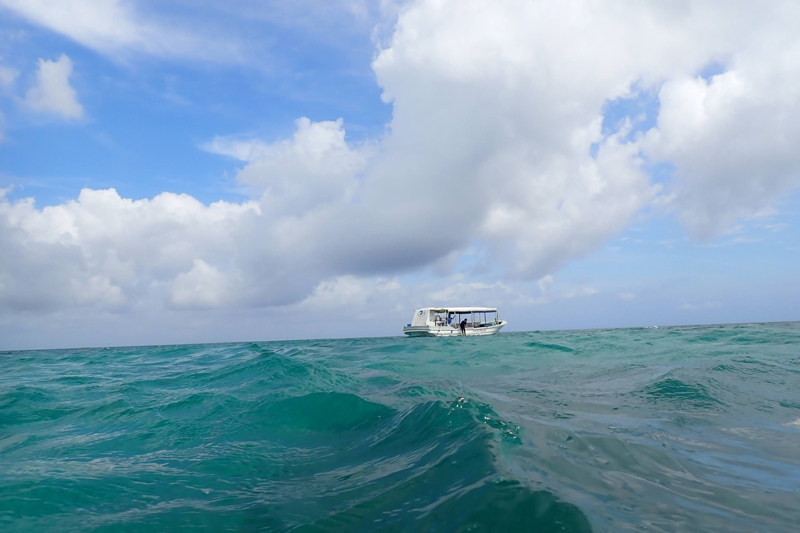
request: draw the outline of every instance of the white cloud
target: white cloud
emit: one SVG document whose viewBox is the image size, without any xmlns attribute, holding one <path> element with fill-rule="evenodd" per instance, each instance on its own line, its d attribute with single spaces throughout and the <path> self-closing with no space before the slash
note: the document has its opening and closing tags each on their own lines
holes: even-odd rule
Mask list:
<svg viewBox="0 0 800 533">
<path fill-rule="evenodd" d="M 368 301 L 398 275 L 445 263 L 464 277 L 417 287 L 414 297 L 445 300 L 505 294 L 512 284 L 537 284 L 540 294 L 525 301 L 588 296 L 598 292 L 588 285 L 551 291 L 552 272 L 600 247 L 654 201 L 674 209 L 695 235 L 712 235 L 761 212 L 783 192 L 797 185 L 800 136 L 800 40 L 795 29 L 800 3 L 776 1 L 767 5 L 711 0 L 692 2 L 590 0 L 562 3 L 511 1 L 500 4 L 475 0 L 417 0 L 399 9 L 396 27 L 376 56 L 372 68 L 394 115 L 383 136 L 372 143 L 348 143 L 343 122 L 299 120 L 293 137 L 279 141 L 217 136 L 202 148 L 243 162 L 236 179 L 254 194 L 253 202 L 204 205 L 187 196 L 165 193 L 150 200 L 125 200 L 112 191 L 83 191 L 77 201 L 39 210 L 30 202 L 0 202 L 1 236 L 13 254 L 3 256 L 0 302 L 20 306 L 23 282 L 35 273 L 50 283 L 50 290 L 32 299 L 54 307 L 80 301 L 75 294 L 110 305 L 129 305 L 155 292 L 173 308 L 298 305 L 302 302 Z M 149 34 L 129 3 L 108 2 L 95 15 L 78 16 L 89 2 L 50 3 L 0 0 L 25 16 L 98 49 L 135 48 L 164 55 L 180 53 Z M 657 90 L 661 104 L 656 127 L 646 133 L 632 131 L 646 122 L 638 114 L 611 135 L 602 129 L 611 101 L 645 92 Z M 676 168 L 675 183 L 654 184 L 647 170 L 652 162 L 667 162 Z M 697 74 L 714 62 L 725 65 L 724 72 L 705 80 Z M 486 252 L 468 259 L 466 251 L 478 248 Z M 78 280 L 69 293 L 62 279 Z M 466 278 L 483 271 L 482 281 Z M 381 292 L 397 300 L 397 290 Z"/>
<path fill-rule="evenodd" d="M 364 165 L 366 147 L 350 148 L 345 142 L 341 121 L 316 123 L 299 119 L 297 134 L 290 140 L 258 147 L 239 175 L 260 195 L 259 200 L 240 203 L 217 202 L 207 206 L 187 195 L 162 193 L 150 200 L 122 199 L 115 190 L 83 190 L 77 200 L 37 210 L 31 198 L 14 202 L 0 197 L 0 236 L 8 252 L 0 263 L 0 276 L 8 280 L 0 286 L 0 307 L 53 309 L 89 303 L 114 307 L 161 299 L 173 308 L 204 308 L 232 305 L 248 307 L 287 304 L 302 301 L 324 280 L 348 275 L 348 269 L 330 260 L 331 246 L 348 242 L 348 235 L 338 235 L 330 243 L 324 227 L 344 215 L 321 216 L 331 210 L 344 214 L 353 204 L 353 192 L 358 181 L 355 172 Z M 366 244 L 352 241 L 349 248 L 357 250 Z"/>
<path fill-rule="evenodd" d="M 670 185 L 671 204 L 693 233 L 702 237 L 719 233 L 742 217 L 759 212 L 782 192 L 800 185 L 800 155 L 794 148 L 800 140 L 800 60 L 800 39 L 792 22 L 800 15 L 800 6 L 794 2 L 773 2 L 764 10 L 752 4 L 709 1 L 664 4 L 660 2 L 574 2 L 558 6 L 533 2 L 509 2 L 500 6 L 477 1 L 420 1 L 412 3 L 400 13 L 394 36 L 373 64 L 386 99 L 396 106 L 389 139 L 384 143 L 384 161 L 405 176 L 401 185 L 408 192 L 432 188 L 440 210 L 458 218 L 480 221 L 480 225 L 466 224 L 468 232 L 477 233 L 507 255 L 506 264 L 517 274 L 532 278 L 554 270 L 568 260 L 583 255 L 626 226 L 634 212 L 651 202 L 658 190 L 648 182 L 641 155 L 676 166 L 677 183 Z M 643 140 L 624 129 L 604 139 L 599 132 L 604 103 L 641 92 L 658 86 L 661 105 L 657 126 Z M 728 70 L 707 82 L 697 75 L 706 65 L 723 62 Z M 597 157 L 589 157 L 591 143 L 598 143 Z"/>
<path fill-rule="evenodd" d="M 564 293 L 563 297 L 569 299 L 579 297 L 593 296 L 599 292 L 596 288 L 590 286 L 579 286 L 575 287 L 571 287 Z"/>
<path fill-rule="evenodd" d="M 33 111 L 40 113 L 55 115 L 65 119 L 81 119 L 84 115 L 84 109 L 78 101 L 76 91 L 70 84 L 70 78 L 72 74 L 73 66 L 69 56 L 61 55 L 58 60 L 54 61 L 39 59 L 35 84 L 27 92 L 24 99 L 24 104 Z"/>
<path fill-rule="evenodd" d="M 493 3 L 469 2 L 416 2 L 402 11 L 392 40 L 373 63 L 386 100 L 394 102 L 394 117 L 380 157 L 366 171 L 364 200 L 389 206 L 385 215 L 403 220 L 402 230 L 423 246 L 436 227 L 436 251 L 449 252 L 477 239 L 490 246 L 492 256 L 516 276 L 535 279 L 552 272 L 571 259 L 582 256 L 625 227 L 632 216 L 655 196 L 657 189 L 649 184 L 636 145 L 623 143 L 622 133 L 603 140 L 601 130 L 603 102 L 629 92 L 631 82 L 649 73 L 651 61 L 634 57 L 624 61 L 642 27 L 626 33 L 616 16 L 590 4 L 556 9 L 533 3 L 512 3 L 499 10 Z M 600 144 L 596 158 L 589 154 L 594 142 Z M 646 14 L 634 9 L 630 17 L 644 19 Z M 404 236 L 391 235 L 399 243 Z M 586 19 L 597 23 L 586 27 Z"/>
<path fill-rule="evenodd" d="M 772 58 L 747 51 L 736 55 L 727 71 L 708 80 L 697 77 L 682 77 L 667 81 L 660 91 L 661 108 L 657 128 L 648 133 L 644 145 L 647 156 L 676 166 L 678 179 L 670 206 L 678 210 L 679 216 L 693 234 L 704 238 L 720 234 L 743 218 L 756 216 L 784 192 L 800 185 L 800 155 L 795 148 L 800 142 L 800 109 L 796 104 L 800 99 L 800 61 L 781 52 L 779 45 L 772 52 L 778 57 Z"/>
<path fill-rule="evenodd" d="M 501 282 L 490 283 L 476 282 L 461 282 L 440 289 L 433 292 L 428 295 L 429 300 L 436 303 L 449 304 L 456 302 L 462 302 L 467 305 L 467 300 L 477 299 L 484 302 L 487 297 L 496 299 L 499 293 L 507 293 L 511 292 L 510 288 L 505 284 Z"/>
<path fill-rule="evenodd" d="M 372 277 L 342 276 L 321 282 L 308 297 L 298 304 L 284 308 L 293 317 L 300 317 L 304 320 L 321 321 L 325 319 L 338 322 L 349 330 L 347 322 L 353 319 L 377 321 L 390 324 L 393 331 L 397 332 L 399 326 L 406 323 L 414 309 L 427 305 L 489 305 L 498 307 L 502 313 L 510 309 L 525 309 L 548 302 L 535 287 L 523 282 L 513 286 L 500 281 L 486 282 L 466 282 L 461 275 L 457 274 L 425 282 L 413 279 Z"/>
<path fill-rule="evenodd" d="M 396 306 L 398 294 L 401 290 L 401 286 L 396 278 L 390 279 L 380 278 L 368 279 L 351 276 L 341 276 L 332 279 L 323 281 L 316 286 L 311 294 L 299 304 L 300 308 L 314 313 L 357 309 L 357 316 L 368 316 L 370 312 L 385 312 Z"/>
<path fill-rule="evenodd" d="M 31 22 L 61 34 L 87 47 L 111 56 L 125 56 L 132 51 L 168 57 L 194 57 L 202 59 L 238 59 L 239 54 L 237 46 L 215 35 L 211 45 L 209 38 L 181 28 L 176 22 L 161 21 L 154 17 L 145 16 L 132 0 L 0 0 L 0 5 Z"/>
<path fill-rule="evenodd" d="M 84 188 L 77 200 L 37 210 L 30 199 L 11 202 L 3 195 L 0 199 L 0 283 L 0 308 L 44 310 L 91 304 L 116 308 L 126 303 L 134 306 L 152 291 L 163 293 L 168 287 L 170 302 L 176 306 L 199 306 L 225 303 L 232 295 L 221 295 L 220 274 L 209 265 L 228 265 L 232 254 L 249 239 L 241 235 L 248 217 L 259 217 L 260 211 L 256 203 L 235 204 L 219 202 L 206 206 L 186 195 L 163 193 L 150 200 L 132 200 L 121 198 L 114 189 L 95 191 Z M 258 296 L 268 303 L 270 297 L 263 292 Z M 198 291 L 208 290 L 207 294 L 198 296 Z"/>
<path fill-rule="evenodd" d="M 339 201 L 350 201 L 354 196 L 358 174 L 363 170 L 371 150 L 369 145 L 353 148 L 346 144 L 342 118 L 336 121 L 312 122 L 306 117 L 296 121 L 297 128 L 292 138 L 268 144 L 255 140 L 244 140 L 228 137 L 218 137 L 202 146 L 207 151 L 229 156 L 248 163 L 237 175 L 237 180 L 261 195 L 262 207 L 272 215 L 282 214 L 286 216 L 298 217 L 323 204 Z"/>
<path fill-rule="evenodd" d="M 0 89 L 7 90 L 12 87 L 18 76 L 18 71 L 10 67 L 4 65 L 0 65 Z"/>
<path fill-rule="evenodd" d="M 225 275 L 213 266 L 200 259 L 195 259 L 191 270 L 179 274 L 172 283 L 169 293 L 170 303 L 176 307 L 214 308 L 226 303 L 231 296 L 228 280 Z"/>
<path fill-rule="evenodd" d="M 257 153 L 263 151 L 266 146 L 263 142 L 257 139 L 250 139 L 240 138 L 236 136 L 217 136 L 211 140 L 202 144 L 201 149 L 210 153 L 226 156 L 244 162 L 248 162 L 257 158 Z"/>
</svg>

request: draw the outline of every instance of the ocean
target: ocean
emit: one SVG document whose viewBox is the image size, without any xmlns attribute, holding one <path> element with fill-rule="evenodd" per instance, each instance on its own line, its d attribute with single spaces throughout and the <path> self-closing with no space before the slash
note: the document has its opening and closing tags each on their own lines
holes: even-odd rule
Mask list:
<svg viewBox="0 0 800 533">
<path fill-rule="evenodd" d="M 0 352 L 0 532 L 62 532 L 203 531 L 387 532 L 796 531 L 800 528 L 800 323 L 512 333 L 469 338 L 381 338 Z"/>
</svg>

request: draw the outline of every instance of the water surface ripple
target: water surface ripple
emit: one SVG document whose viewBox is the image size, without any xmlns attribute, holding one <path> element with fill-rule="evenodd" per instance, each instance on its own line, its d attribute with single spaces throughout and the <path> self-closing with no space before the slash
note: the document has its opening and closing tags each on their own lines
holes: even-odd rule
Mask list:
<svg viewBox="0 0 800 533">
<path fill-rule="evenodd" d="M 0 353 L 0 531 L 299 531 L 504 531 L 796 531 L 800 510 L 800 323 L 514 333 L 484 338 L 422 339 L 391 338 L 10 352 Z"/>
</svg>

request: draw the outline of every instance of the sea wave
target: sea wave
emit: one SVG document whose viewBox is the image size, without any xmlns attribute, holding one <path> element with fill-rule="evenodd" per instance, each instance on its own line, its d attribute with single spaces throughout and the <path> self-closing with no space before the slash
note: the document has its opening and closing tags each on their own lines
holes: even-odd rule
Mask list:
<svg viewBox="0 0 800 533">
<path fill-rule="evenodd" d="M 0 525 L 3 531 L 160 531 L 179 530 L 288 531 L 618 531 L 794 531 L 800 485 L 800 457 L 796 446 L 800 424 L 800 327 L 796 324 L 755 325 L 505 334 L 487 338 L 427 339 L 362 339 L 1 353 L 0 358 Z"/>
</svg>

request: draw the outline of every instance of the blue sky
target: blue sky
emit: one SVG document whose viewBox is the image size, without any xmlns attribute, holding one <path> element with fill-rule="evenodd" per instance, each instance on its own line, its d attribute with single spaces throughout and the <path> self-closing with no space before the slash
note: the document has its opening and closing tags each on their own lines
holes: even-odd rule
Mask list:
<svg viewBox="0 0 800 533">
<path fill-rule="evenodd" d="M 87 1 L 27 3 L 1 0 L 0 10 L 0 111 L 3 117 L 0 150 L 0 306 L 0 349 L 398 334 L 415 307 L 435 304 L 500 306 L 514 330 L 800 320 L 796 274 L 800 258 L 800 157 L 794 148 L 800 140 L 800 65 L 782 52 L 800 44 L 790 23 L 793 3 L 778 2 L 755 18 L 746 5 L 724 10 L 712 0 L 692 2 L 691 11 L 647 2 L 623 10 L 617 2 L 578 2 L 570 12 L 541 3 L 315 1 L 258 3 L 110 1 L 101 9 Z"/>
<path fill-rule="evenodd" d="M 318 121 L 347 117 L 348 134 L 354 138 L 378 134 L 391 117 L 391 107 L 383 103 L 370 64 L 373 52 L 368 25 L 350 24 L 348 31 L 322 41 L 312 28 L 263 22 L 261 30 L 271 36 L 263 46 L 263 63 L 246 66 L 136 55 L 130 58 L 111 58 L 5 12 L 1 19 L 6 63 L 18 70 L 20 86 L 30 79 L 38 58 L 55 59 L 66 53 L 74 62 L 76 75 L 72 81 L 86 110 L 86 119 L 77 124 L 27 115 L 11 102 L 3 102 L 11 139 L 0 153 L 4 186 L 13 185 L 10 197 L 17 198 L 33 195 L 41 207 L 74 198 L 81 187 L 103 188 L 114 187 L 127 198 L 151 197 L 165 190 L 188 193 L 207 203 L 220 199 L 242 200 L 230 175 L 235 168 L 230 160 L 198 150 L 198 146 L 216 134 L 245 132 L 267 138 L 280 138 L 292 134 L 296 117 L 306 116 Z M 281 47 L 280 41 L 291 41 L 291 46 Z M 43 149 L 49 157 L 40 157 Z"/>
</svg>

